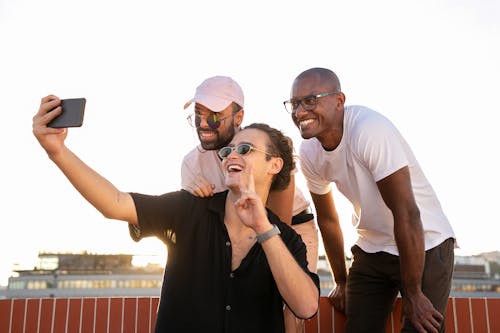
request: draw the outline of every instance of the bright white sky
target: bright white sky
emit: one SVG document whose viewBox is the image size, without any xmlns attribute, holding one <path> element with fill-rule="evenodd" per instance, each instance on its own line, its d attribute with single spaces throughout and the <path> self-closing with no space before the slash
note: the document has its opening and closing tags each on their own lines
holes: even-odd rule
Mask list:
<svg viewBox="0 0 500 333">
<path fill-rule="evenodd" d="M 349 104 L 362 104 L 381 112 L 395 123 L 409 142 L 439 196 L 461 245 L 457 255 L 499 250 L 498 216 L 490 211 L 498 205 L 500 183 L 498 171 L 500 61 L 500 2 L 491 0 L 337 1 L 204 1 L 114 1 L 0 0 L 0 108 L 2 115 L 0 180 L 3 234 L 0 243 L 0 284 L 5 284 L 15 262 L 24 268 L 33 266 L 39 251 L 81 251 L 115 253 L 164 254 L 164 246 L 156 239 L 137 242 L 130 241 L 126 224 L 105 219 L 79 195 L 46 156 L 31 133 L 31 120 L 43 95 L 54 93 L 62 98 L 87 97 L 84 127 L 70 130 L 67 143 L 81 158 L 123 190 L 157 194 L 179 189 L 181 158 L 198 142 L 195 133 L 187 124 L 182 106 L 202 80 L 213 75 L 230 75 L 240 83 L 246 93 L 245 124 L 260 120 L 281 129 L 293 138 L 298 150 L 300 136 L 280 103 L 287 98 L 293 78 L 304 69 L 318 66 L 333 69 L 339 76 Z M 338 198 L 348 248 L 354 240 L 350 219 L 350 207 Z M 298 179 L 301 188 L 307 193 L 303 180 Z"/>
</svg>

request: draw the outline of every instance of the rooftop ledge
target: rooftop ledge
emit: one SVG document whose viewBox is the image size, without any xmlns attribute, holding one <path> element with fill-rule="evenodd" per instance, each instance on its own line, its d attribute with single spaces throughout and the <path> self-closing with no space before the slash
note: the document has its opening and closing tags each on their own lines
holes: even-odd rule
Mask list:
<svg viewBox="0 0 500 333">
<path fill-rule="evenodd" d="M 159 297 L 108 297 L 86 298 L 76 298 L 0 299 L 0 333 L 89 332 L 101 333 L 118 332 L 153 333 Z M 450 297 L 447 308 L 446 333 L 471 332 L 491 333 L 500 332 L 500 298 L 462 297 Z M 342 333 L 345 319 L 343 314 L 333 309 L 327 297 L 322 296 L 320 300 L 320 307 L 317 315 L 311 319 L 306 321 L 306 333 Z M 398 298 L 386 325 L 386 333 L 399 332 L 401 325 L 399 318 L 401 314 L 401 299 Z"/>
</svg>

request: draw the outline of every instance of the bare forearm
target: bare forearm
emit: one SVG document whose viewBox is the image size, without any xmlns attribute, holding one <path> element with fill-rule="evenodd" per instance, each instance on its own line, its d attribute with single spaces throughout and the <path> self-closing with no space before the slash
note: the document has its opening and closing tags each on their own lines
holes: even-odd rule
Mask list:
<svg viewBox="0 0 500 333">
<path fill-rule="evenodd" d="M 344 243 L 343 235 L 339 223 L 318 218 L 318 223 L 322 236 L 326 254 L 334 275 L 334 280 L 339 284 L 345 283 L 347 278 L 347 272 L 345 260 Z"/>
<path fill-rule="evenodd" d="M 136 223 L 136 216 L 133 203 L 129 194 L 121 192 L 111 183 L 92 169 L 82 161 L 70 150 L 65 147 L 57 155 L 49 156 L 83 197 L 107 218 L 122 220 L 132 223 Z"/>
<path fill-rule="evenodd" d="M 265 253 L 274 278 L 281 294 L 288 305 L 296 315 L 302 318 L 309 318 L 315 314 L 318 308 L 319 296 L 318 289 L 310 277 L 299 265 L 279 236 L 275 236 L 263 242 L 262 247 Z"/>
<path fill-rule="evenodd" d="M 394 229 L 395 237 L 398 248 L 400 259 L 400 265 L 402 285 L 405 294 L 410 296 L 415 294 L 421 292 L 421 282 L 425 260 L 425 249 L 422 225 L 420 219 L 418 212 L 405 219 L 395 220 L 394 225 L 395 225 Z"/>
</svg>

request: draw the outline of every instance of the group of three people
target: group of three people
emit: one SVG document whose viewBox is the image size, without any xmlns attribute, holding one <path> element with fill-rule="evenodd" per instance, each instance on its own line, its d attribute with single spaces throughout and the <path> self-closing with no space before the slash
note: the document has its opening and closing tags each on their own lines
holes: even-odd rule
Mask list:
<svg viewBox="0 0 500 333">
<path fill-rule="evenodd" d="M 281 132 L 263 123 L 256 123 L 243 127 L 244 95 L 240 86 L 231 77 L 215 76 L 203 81 L 185 107 L 195 104 L 190 121 L 197 131 L 200 145 L 187 154 L 182 163 L 182 190 L 157 196 L 122 192 L 79 159 L 64 143 L 68 129 L 52 129 L 46 125 L 61 112 L 59 97 L 52 95 L 43 98 L 33 121 L 33 132 L 51 160 L 56 164 L 79 192 L 106 217 L 128 222 L 131 236 L 135 240 L 154 235 L 167 244 L 168 254 L 156 324 L 156 332 L 292 332 L 303 331 L 303 319 L 311 318 L 317 312 L 319 300 L 319 281 L 316 271 L 318 252 L 318 234 L 309 203 L 294 181 L 295 167 L 293 142 Z M 284 103 L 304 139 L 301 145 L 299 162 L 317 212 L 317 221 L 337 286 L 330 295 L 333 305 L 347 315 L 346 332 L 383 332 L 387 316 L 399 291 L 403 299 L 405 322 L 403 331 L 428 332 L 444 332 L 444 315 L 451 284 L 455 236 L 434 192 L 404 139 L 390 121 L 377 112 L 361 106 L 345 106 L 345 96 L 335 73 L 325 68 L 311 68 L 298 75 L 292 86 L 290 99 Z M 354 206 L 353 221 L 359 236 L 352 250 L 354 262 L 347 273 L 342 232 L 331 192 L 331 181 Z"/>
</svg>

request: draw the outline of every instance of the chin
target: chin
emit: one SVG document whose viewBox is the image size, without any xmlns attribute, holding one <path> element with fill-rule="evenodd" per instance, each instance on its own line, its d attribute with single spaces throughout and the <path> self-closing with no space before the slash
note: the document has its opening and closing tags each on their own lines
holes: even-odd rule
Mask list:
<svg viewBox="0 0 500 333">
<path fill-rule="evenodd" d="M 315 136 L 314 133 L 311 132 L 306 130 L 307 131 L 304 131 L 300 130 L 301 137 L 304 139 L 309 139 Z"/>
<path fill-rule="evenodd" d="M 215 150 L 219 149 L 216 143 L 217 142 L 208 142 L 200 141 L 200 143 L 203 149 L 208 150 Z"/>
<path fill-rule="evenodd" d="M 237 179 L 233 177 L 229 176 L 226 176 L 225 179 L 225 183 L 226 187 L 233 191 L 235 190 L 239 190 L 239 178 Z"/>
</svg>

